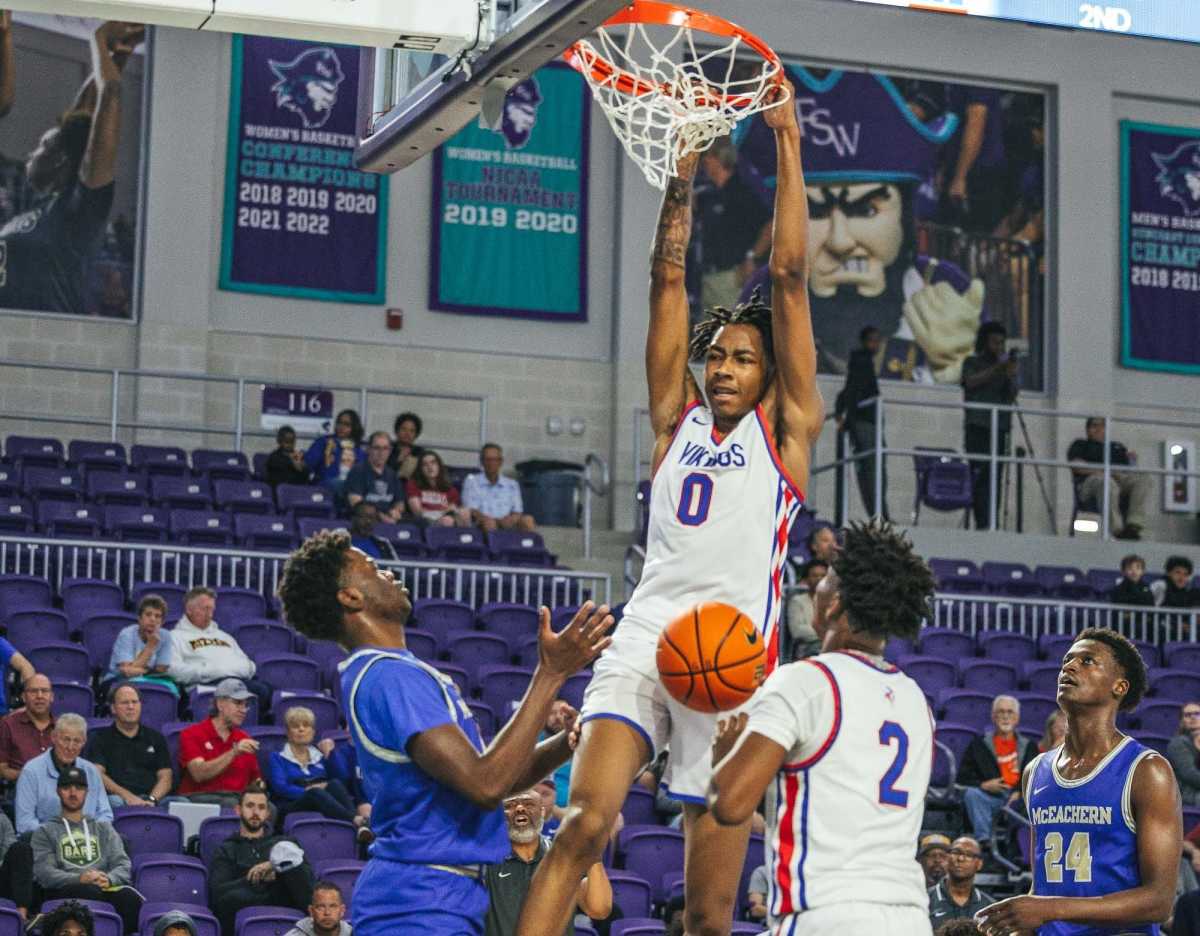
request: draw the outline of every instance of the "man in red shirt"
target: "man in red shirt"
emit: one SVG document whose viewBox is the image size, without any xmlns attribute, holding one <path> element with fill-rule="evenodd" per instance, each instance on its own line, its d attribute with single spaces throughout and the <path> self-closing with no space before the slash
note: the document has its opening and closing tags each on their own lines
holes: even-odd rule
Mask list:
<svg viewBox="0 0 1200 936">
<path fill-rule="evenodd" d="M 963 754 L 955 782 L 964 787 L 964 809 L 974 837 L 985 847 L 990 843 L 994 817 L 1004 807 L 1020 797 L 1019 780 L 1025 767 L 1038 753 L 1036 744 L 1017 733 L 1020 717 L 1019 701 L 1010 695 L 999 695 L 993 700 L 992 713 L 993 729 L 973 739 Z"/>
<path fill-rule="evenodd" d="M 241 729 L 252 694 L 239 678 L 225 678 L 217 685 L 215 695 L 216 712 L 214 716 L 189 727 L 182 732 L 179 745 L 182 777 L 178 793 L 196 802 L 236 805 L 242 790 L 261 776 L 257 757 L 258 743 Z"/>
<path fill-rule="evenodd" d="M 14 783 L 26 762 L 50 749 L 51 745 L 50 737 L 53 726 L 53 717 L 50 711 L 54 699 L 51 681 L 44 674 L 36 674 L 26 681 L 21 695 L 24 707 L 0 718 L 0 778 Z"/>
</svg>

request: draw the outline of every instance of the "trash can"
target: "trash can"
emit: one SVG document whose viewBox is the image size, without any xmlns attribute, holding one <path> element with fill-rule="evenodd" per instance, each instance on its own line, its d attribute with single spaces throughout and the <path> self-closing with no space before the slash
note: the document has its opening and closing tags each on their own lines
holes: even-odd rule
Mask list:
<svg viewBox="0 0 1200 936">
<path fill-rule="evenodd" d="M 525 511 L 533 516 L 537 524 L 545 526 L 580 526 L 581 503 L 579 487 L 584 465 L 577 463 L 547 459 L 533 459 L 516 464 L 516 468 L 520 482 Z"/>
</svg>

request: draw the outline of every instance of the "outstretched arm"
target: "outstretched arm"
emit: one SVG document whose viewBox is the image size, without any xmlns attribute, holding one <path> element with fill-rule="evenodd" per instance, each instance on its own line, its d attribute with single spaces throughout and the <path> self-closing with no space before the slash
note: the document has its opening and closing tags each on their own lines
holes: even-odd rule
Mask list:
<svg viewBox="0 0 1200 936">
<path fill-rule="evenodd" d="M 91 42 L 93 74 L 96 102 L 87 146 L 79 172 L 80 182 L 87 188 L 99 188 L 114 182 L 120 123 L 121 71 L 119 62 L 124 62 L 134 47 L 142 41 L 146 27 L 130 23 L 106 22 L 98 28 Z"/>
<path fill-rule="evenodd" d="M 785 83 L 777 93 L 789 95 L 789 102 L 764 112 L 764 120 L 775 131 L 778 166 L 772 249 L 769 266 L 772 284 L 772 319 L 777 375 L 775 424 L 785 426 L 789 437 L 778 440 L 787 467 L 802 487 L 807 481 L 808 449 L 822 427 L 823 405 L 816 381 L 816 354 L 808 292 L 808 204 L 801 164 L 800 137 L 791 85 Z"/>
<path fill-rule="evenodd" d="M 651 424 L 657 440 L 654 464 L 661 458 L 664 441 L 672 434 L 684 407 L 700 395 L 688 368 L 688 304 L 685 281 L 685 260 L 692 227 L 692 182 L 700 156 L 694 153 L 683 157 L 678 162 L 677 175 L 668 181 L 660 211 L 651 260 L 650 317 L 646 348 L 646 364 Z"/>
</svg>

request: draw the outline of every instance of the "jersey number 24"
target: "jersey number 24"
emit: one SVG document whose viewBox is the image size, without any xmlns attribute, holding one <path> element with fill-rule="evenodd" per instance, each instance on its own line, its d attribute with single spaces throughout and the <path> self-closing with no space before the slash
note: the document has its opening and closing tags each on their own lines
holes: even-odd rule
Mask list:
<svg viewBox="0 0 1200 936">
<path fill-rule="evenodd" d="M 1064 846 L 1063 833 L 1056 831 L 1048 831 L 1044 837 L 1045 852 L 1044 861 L 1044 870 L 1047 883 L 1062 883 L 1064 870 L 1072 872 L 1075 883 L 1089 883 L 1092 879 L 1092 857 L 1090 853 L 1090 838 L 1087 832 L 1075 832 L 1071 837 L 1064 856 Z"/>
</svg>

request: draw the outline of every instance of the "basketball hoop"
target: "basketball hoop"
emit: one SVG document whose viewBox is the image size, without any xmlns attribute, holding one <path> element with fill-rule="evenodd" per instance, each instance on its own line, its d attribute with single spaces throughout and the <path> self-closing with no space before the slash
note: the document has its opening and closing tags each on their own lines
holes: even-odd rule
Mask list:
<svg viewBox="0 0 1200 936">
<path fill-rule="evenodd" d="M 783 73 L 779 58 L 763 40 L 720 17 L 660 0 L 634 0 L 589 37 L 575 42 L 564 54 L 564 59 L 583 75 L 628 155 L 636 162 L 651 185 L 663 190 L 682 156 L 707 149 L 715 139 L 729 134 L 740 120 L 785 102 L 786 98 L 767 102 L 768 92 L 781 81 Z"/>
</svg>

